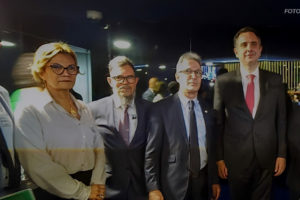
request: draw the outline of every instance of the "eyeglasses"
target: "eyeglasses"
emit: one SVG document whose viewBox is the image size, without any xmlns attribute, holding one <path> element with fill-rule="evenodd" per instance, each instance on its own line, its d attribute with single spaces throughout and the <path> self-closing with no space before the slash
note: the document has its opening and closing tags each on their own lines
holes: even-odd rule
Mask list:
<svg viewBox="0 0 300 200">
<path fill-rule="evenodd" d="M 66 67 L 63 66 L 59 64 L 55 63 L 53 64 L 51 64 L 50 67 L 55 74 L 59 75 L 63 74 L 64 70 L 66 70 L 69 75 L 75 75 L 79 73 L 79 66 L 74 65 L 70 65 Z"/>
<path fill-rule="evenodd" d="M 136 77 L 132 75 L 128 75 L 130 76 L 117 76 L 111 77 L 111 78 L 120 83 L 122 82 L 122 84 L 125 80 L 126 79 L 128 83 L 135 83 Z"/>
<path fill-rule="evenodd" d="M 182 73 L 186 75 L 192 75 L 193 73 L 198 77 L 202 76 L 202 70 L 196 70 L 194 71 L 190 69 L 186 69 L 186 70 L 179 71 L 179 73 Z"/>
</svg>

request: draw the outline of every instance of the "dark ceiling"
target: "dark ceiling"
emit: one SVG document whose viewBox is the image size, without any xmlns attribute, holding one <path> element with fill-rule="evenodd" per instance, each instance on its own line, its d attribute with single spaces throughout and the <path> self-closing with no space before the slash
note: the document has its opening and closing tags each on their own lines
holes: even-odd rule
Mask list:
<svg viewBox="0 0 300 200">
<path fill-rule="evenodd" d="M 107 1 L 93 0 L 0 0 L 0 37 L 12 35 L 22 41 L 22 52 L 33 51 L 41 44 L 50 41 L 62 40 L 70 44 L 91 50 L 93 70 L 96 75 L 103 74 L 109 57 L 124 54 L 131 58 L 135 64 L 150 64 L 151 73 L 155 74 L 158 65 L 163 64 L 170 66 L 174 66 L 180 54 L 190 50 L 197 52 L 205 59 L 226 58 L 233 58 L 232 47 L 232 38 L 235 32 L 242 27 L 248 25 L 253 26 L 261 32 L 264 48 L 263 55 L 269 57 L 300 58 L 300 1 L 296 0 L 275 1 L 267 0 L 263 1 L 253 0 L 225 0 L 221 1 L 213 0 L 147 0 L 119 1 L 111 0 Z M 129 40 L 132 44 L 131 49 L 122 51 L 113 48 L 111 42 L 118 37 Z M 86 19 L 86 10 L 96 10 L 102 12 L 103 18 L 99 21 Z M 110 29 L 104 29 L 108 24 Z"/>
</svg>

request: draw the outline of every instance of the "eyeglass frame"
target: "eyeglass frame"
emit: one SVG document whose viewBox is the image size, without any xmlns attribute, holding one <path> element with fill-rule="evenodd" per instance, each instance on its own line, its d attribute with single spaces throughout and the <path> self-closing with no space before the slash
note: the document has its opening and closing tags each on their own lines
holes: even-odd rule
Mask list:
<svg viewBox="0 0 300 200">
<path fill-rule="evenodd" d="M 200 77 L 203 75 L 203 71 L 201 70 L 194 70 L 196 71 L 189 69 L 185 69 L 187 70 L 182 70 L 177 73 L 182 73 L 186 75 L 190 75 L 195 74 L 195 76 Z"/>
<path fill-rule="evenodd" d="M 124 83 L 125 79 L 126 79 L 127 82 L 131 84 L 135 83 L 135 81 L 137 77 L 134 75 L 124 76 L 118 75 L 120 76 L 114 76 L 110 78 L 114 79 L 116 82 L 120 83 Z M 132 81 L 129 81 L 129 78 L 132 78 Z M 116 80 L 119 78 L 121 78 L 121 80 Z"/>
<path fill-rule="evenodd" d="M 58 75 L 62 75 L 64 73 L 65 69 L 69 75 L 76 75 L 81 72 L 79 71 L 80 67 L 75 65 L 72 65 L 72 64 L 66 67 L 63 66 L 63 65 L 56 63 L 54 63 L 48 66 L 51 68 L 52 72 L 53 72 Z M 53 66 L 55 65 L 62 67 L 60 68 L 63 69 L 60 73 L 58 73 L 55 71 Z M 69 72 L 70 67 L 75 67 L 76 71 L 77 72 L 73 74 Z M 56 69 L 58 69 L 57 67 Z"/>
</svg>

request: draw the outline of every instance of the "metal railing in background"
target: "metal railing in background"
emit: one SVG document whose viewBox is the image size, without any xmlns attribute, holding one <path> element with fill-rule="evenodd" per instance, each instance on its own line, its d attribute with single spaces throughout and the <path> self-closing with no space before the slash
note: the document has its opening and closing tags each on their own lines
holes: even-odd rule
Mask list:
<svg viewBox="0 0 300 200">
<path fill-rule="evenodd" d="M 299 91 L 300 83 L 300 60 L 286 61 L 269 61 L 263 60 L 265 61 L 260 61 L 260 68 L 264 70 L 273 72 L 281 75 L 282 77 L 283 83 L 287 84 L 288 90 L 296 91 L 298 89 Z M 238 61 L 233 63 L 225 63 L 224 66 L 228 71 L 234 71 L 239 65 Z"/>
</svg>

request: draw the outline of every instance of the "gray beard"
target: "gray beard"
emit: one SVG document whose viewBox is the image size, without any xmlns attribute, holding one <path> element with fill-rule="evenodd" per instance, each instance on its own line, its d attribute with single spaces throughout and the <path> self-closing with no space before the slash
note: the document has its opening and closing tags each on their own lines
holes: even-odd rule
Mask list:
<svg viewBox="0 0 300 200">
<path fill-rule="evenodd" d="M 125 97 L 123 96 L 118 95 L 120 99 L 121 104 L 122 106 L 126 106 L 131 104 L 134 97 L 134 95 Z"/>
</svg>

